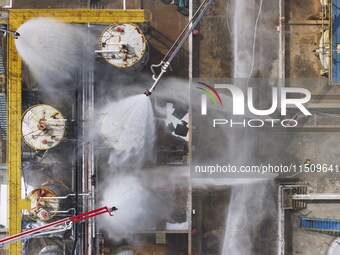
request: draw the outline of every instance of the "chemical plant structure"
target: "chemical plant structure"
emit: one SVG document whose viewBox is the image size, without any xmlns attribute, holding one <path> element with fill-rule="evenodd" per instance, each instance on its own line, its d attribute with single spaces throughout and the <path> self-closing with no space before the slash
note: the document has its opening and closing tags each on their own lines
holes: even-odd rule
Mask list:
<svg viewBox="0 0 340 255">
<path fill-rule="evenodd" d="M 104 255 L 143 254 L 181 255 L 212 254 L 339 255 L 340 211 L 339 153 L 340 63 L 340 0 L 280 1 L 245 0 L 155 1 L 96 0 L 86 1 L 27 1 L 3 0 L 0 18 L 0 134 L 1 138 L 0 171 L 0 254 Z M 196 96 L 196 87 L 203 83 L 239 83 L 236 77 L 247 85 L 257 84 L 264 98 L 273 87 L 304 87 L 311 92 L 311 99 L 305 106 L 313 115 L 304 117 L 298 109 L 289 108 L 286 117 L 299 123 L 298 128 L 224 129 L 209 129 L 197 106 L 203 97 Z M 263 163 L 294 166 L 299 170 L 292 173 L 276 173 L 264 181 L 242 178 L 190 178 L 190 165 L 197 158 L 209 162 L 219 157 L 230 163 L 254 165 Z M 65 35 L 62 31 L 50 29 L 37 33 L 38 28 L 28 31 L 30 22 L 47 19 L 39 24 L 43 27 L 65 25 L 75 33 Z M 220 114 L 229 116 L 231 111 L 225 109 L 230 95 L 222 93 Z M 35 70 L 32 64 L 38 62 L 40 51 L 52 56 Z M 258 106 L 268 107 L 268 100 L 259 97 L 255 100 Z M 38 43 L 38 50 L 28 42 L 33 37 Z M 53 60 L 68 59 L 56 67 Z M 71 38 L 72 45 L 57 45 Z M 25 54 L 29 47 L 33 48 L 34 55 Z M 120 187 L 124 192 L 114 194 Z"/>
<path fill-rule="evenodd" d="M 78 8 L 60 9 L 21 9 L 7 8 L 3 13 L 2 33 L 2 49 L 8 53 L 7 57 L 2 55 L 2 65 L 8 64 L 4 71 L 8 75 L 2 85 L 4 113 L 5 116 L 1 128 L 7 146 L 6 155 L 7 164 L 2 167 L 8 172 L 3 181 L 7 180 L 7 185 L 1 185 L 1 213 L 4 217 L 1 245 L 1 252 L 5 254 L 117 254 L 137 252 L 137 247 L 133 247 L 122 241 L 111 245 L 106 232 L 98 227 L 95 216 L 116 211 L 117 207 L 100 207 L 102 197 L 98 183 L 111 173 L 102 170 L 98 160 L 107 157 L 113 151 L 126 150 L 125 146 L 119 147 L 112 135 L 120 132 L 107 125 L 107 112 L 95 112 L 96 81 L 101 75 L 98 69 L 103 68 L 118 75 L 133 76 L 147 67 L 150 56 L 150 51 L 147 13 L 137 4 L 132 8 L 127 9 L 125 5 L 117 9 Z M 80 30 L 89 32 L 82 35 L 90 43 L 79 50 L 83 57 L 81 70 L 77 70 L 72 75 L 72 81 L 66 81 L 67 85 L 59 85 L 68 95 L 59 97 L 53 88 L 49 91 L 45 89 L 28 65 L 17 52 L 15 40 L 24 39 L 27 34 L 18 32 L 25 23 L 39 17 L 53 18 L 77 26 Z M 158 124 L 164 126 L 164 130 L 158 139 L 162 140 L 152 161 L 160 166 L 185 165 L 188 152 L 188 129 L 181 132 L 168 131 L 164 121 L 170 122 L 172 126 L 182 126 L 182 119 L 189 112 L 184 105 L 175 118 L 173 115 L 159 117 Z M 189 228 L 167 230 L 164 225 L 167 219 L 163 218 L 157 230 L 145 229 L 139 234 L 141 238 L 156 236 L 157 244 L 150 242 L 150 250 L 154 245 L 158 249 L 164 249 L 156 245 L 181 239 L 188 240 Z M 190 196 L 186 192 L 178 197 L 182 200 L 180 207 L 182 220 L 186 221 Z M 48 31 L 37 39 L 42 46 L 48 48 L 44 43 L 53 40 L 54 36 Z M 187 252 L 189 248 L 186 242 L 181 241 L 182 252 Z M 90 139 L 95 129 L 98 131 L 98 137 Z M 174 106 L 165 100 L 159 104 Z M 91 41 L 94 35 L 97 39 L 96 44 Z M 2 202 L 7 195 L 8 204 Z M 8 213 L 3 214 L 7 207 Z M 141 95 L 145 89 L 141 88 Z"/>
</svg>

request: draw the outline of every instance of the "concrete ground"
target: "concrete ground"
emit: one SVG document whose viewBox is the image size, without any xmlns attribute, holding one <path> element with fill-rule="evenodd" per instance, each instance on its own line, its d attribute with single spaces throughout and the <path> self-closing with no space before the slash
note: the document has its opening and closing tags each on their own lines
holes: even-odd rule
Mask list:
<svg viewBox="0 0 340 255">
<path fill-rule="evenodd" d="M 192 142 L 194 146 L 193 159 L 199 159 L 199 162 L 209 162 L 223 164 L 233 163 L 238 164 L 242 162 L 250 164 L 262 160 L 267 162 L 280 161 L 286 154 L 292 156 L 289 152 L 285 150 L 284 155 L 280 155 L 280 149 L 292 140 L 282 137 L 283 144 L 276 149 L 272 149 L 274 145 L 267 132 L 254 132 L 250 129 L 232 129 L 227 127 L 215 128 L 210 127 L 212 112 L 209 107 L 209 116 L 203 118 L 199 113 L 194 111 L 192 119 L 194 127 Z M 197 81 L 217 79 L 220 83 L 229 83 L 234 71 L 233 54 L 233 23 L 234 13 L 232 1 L 216 0 L 202 20 L 199 27 L 201 35 L 193 38 L 194 55 L 193 74 Z M 193 194 L 193 207 L 197 211 L 193 219 L 193 227 L 198 230 L 193 236 L 193 254 L 199 254 L 216 255 L 221 254 L 225 237 L 226 224 L 232 188 L 231 186 L 216 188 L 210 187 Z M 276 28 L 278 12 L 278 6 L 273 5 L 271 1 L 264 1 L 262 12 L 257 33 L 256 52 L 256 57 L 255 61 L 258 72 L 254 72 L 255 77 L 271 77 L 276 72 L 275 67 L 278 49 Z M 261 221 L 255 230 L 249 227 L 250 231 L 255 231 L 258 238 L 253 240 L 254 247 L 250 254 L 275 254 L 275 240 L 261 236 L 272 236 L 276 229 L 275 218 L 269 217 Z M 227 112 L 221 112 L 218 118 L 231 118 Z M 254 22 L 258 13 L 254 13 Z M 267 156 L 270 152 L 274 156 Z M 235 182 L 230 178 L 230 183 Z M 256 191 L 252 196 L 256 197 Z M 258 5 L 254 7 L 257 11 Z M 197 95 L 193 94 L 192 99 Z M 256 214 L 261 212 L 251 212 Z M 240 205 L 244 204 L 241 200 Z M 252 37 L 251 31 L 249 37 Z"/>
<path fill-rule="evenodd" d="M 216 190 L 201 191 L 193 193 L 193 203 L 195 211 L 195 214 L 192 219 L 192 226 L 194 230 L 192 243 L 193 247 L 193 254 L 205 254 L 209 255 L 216 254 L 220 254 L 223 244 L 220 239 L 224 237 L 225 225 L 224 219 L 227 214 L 228 204 L 230 197 L 230 189 L 224 189 Z"/>
<path fill-rule="evenodd" d="M 232 58 L 231 35 L 231 24 L 232 12 L 229 7 L 228 9 L 229 1 L 217 0 L 213 4 L 199 24 L 200 35 L 193 38 L 194 49 L 193 54 L 194 59 L 193 70 L 193 77 L 210 78 L 230 77 L 232 75 L 233 65 Z M 193 1 L 194 3 L 198 3 L 200 1 Z"/>
<path fill-rule="evenodd" d="M 286 45 L 285 51 L 286 65 L 286 86 L 304 87 L 312 92 L 312 103 L 321 105 L 320 109 L 312 111 L 313 117 L 306 119 L 300 116 L 295 116 L 301 125 L 299 129 L 289 132 L 283 129 L 269 129 L 261 131 L 245 130 L 233 131 L 227 128 L 214 130 L 207 128 L 208 122 L 200 119 L 200 123 L 194 121 L 195 129 L 193 140 L 195 147 L 201 149 L 199 155 L 209 159 L 224 152 L 225 162 L 232 162 L 243 152 L 246 156 L 245 162 L 256 162 L 278 164 L 303 164 L 307 158 L 313 162 L 331 164 L 338 164 L 338 156 L 339 146 L 337 142 L 339 127 L 339 121 L 338 110 L 322 109 L 322 106 L 334 105 L 339 104 L 339 88 L 328 85 L 328 79 L 319 75 L 321 65 L 318 58 L 313 52 L 318 46 L 321 35 L 322 27 L 314 25 L 292 25 L 289 21 L 319 19 L 321 10 L 320 0 L 312 1 L 285 1 Z M 200 25 L 201 38 L 194 38 L 194 57 L 200 64 L 194 67 L 194 76 L 201 78 L 225 78 L 232 77 L 233 71 L 232 46 L 232 39 L 231 34 L 233 14 L 228 2 L 216 1 L 204 20 Z M 278 74 L 276 69 L 277 59 L 275 44 L 279 39 L 276 29 L 278 22 L 278 5 L 265 4 L 263 10 L 264 14 L 261 18 L 262 29 L 258 32 L 260 36 L 257 45 L 257 59 L 261 71 L 258 75 L 262 77 L 274 77 Z M 287 219 L 287 240 L 286 254 L 303 254 L 314 255 L 325 254 L 328 245 L 334 237 L 322 234 L 299 230 L 297 226 L 299 212 L 288 214 Z M 299 182 L 310 184 L 313 188 L 313 192 L 328 193 L 335 193 L 339 192 L 338 174 L 333 172 L 324 175 L 307 173 L 283 176 L 282 182 Z M 206 250 L 204 244 L 214 232 L 219 240 L 214 247 L 221 247 L 224 234 L 224 226 L 214 224 L 200 215 L 200 227 L 192 245 L 205 254 L 219 254 L 216 250 Z M 307 209 L 312 217 L 328 217 L 339 218 L 340 204 L 308 204 Z M 215 201 L 214 205 L 225 206 L 219 209 L 218 217 L 223 218 L 228 207 L 228 190 L 225 195 L 217 195 L 209 200 Z M 193 207 L 204 208 L 205 196 L 212 196 L 210 190 L 194 196 Z M 221 136 L 228 140 L 229 145 L 221 142 Z M 213 208 L 208 211 L 212 216 L 217 213 Z M 244 150 L 240 149 L 240 142 L 235 141 L 244 141 Z M 295 113 L 290 111 L 289 116 L 293 117 Z M 270 38 L 268 43 L 263 38 Z M 264 254 L 271 254 L 268 249 Z M 211 145 L 207 150 L 207 142 Z M 200 244 L 197 239 L 202 240 Z"/>
</svg>

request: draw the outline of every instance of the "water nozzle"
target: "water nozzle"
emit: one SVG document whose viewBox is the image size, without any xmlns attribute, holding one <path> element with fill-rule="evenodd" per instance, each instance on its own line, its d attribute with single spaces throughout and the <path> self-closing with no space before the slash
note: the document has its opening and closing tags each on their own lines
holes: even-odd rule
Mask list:
<svg viewBox="0 0 340 255">
<path fill-rule="evenodd" d="M 150 96 L 152 93 L 150 90 L 146 89 L 144 93 L 146 96 Z"/>
<path fill-rule="evenodd" d="M 15 39 L 19 39 L 18 38 L 20 35 L 21 34 L 16 31 L 13 31 L 8 29 L 2 28 L 0 28 L 0 32 L 1 30 L 4 34 L 4 37 L 8 32 L 8 34 L 12 34 L 13 35 Z"/>
<path fill-rule="evenodd" d="M 110 210 L 108 211 L 113 212 L 118 211 L 118 208 L 115 206 L 112 207 L 108 209 Z"/>
</svg>

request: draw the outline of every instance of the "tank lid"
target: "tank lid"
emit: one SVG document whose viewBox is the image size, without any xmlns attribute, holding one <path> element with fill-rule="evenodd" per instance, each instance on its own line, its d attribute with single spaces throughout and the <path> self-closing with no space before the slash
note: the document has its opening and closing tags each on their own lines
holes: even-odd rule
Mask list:
<svg viewBox="0 0 340 255">
<path fill-rule="evenodd" d="M 100 43 L 100 50 L 96 51 L 96 52 L 101 54 L 106 61 L 115 66 L 121 68 L 127 68 L 132 66 L 138 63 L 143 57 L 145 53 L 146 49 L 146 39 L 141 29 L 137 26 L 133 24 L 116 24 L 108 27 L 104 30 L 101 36 Z"/>
<path fill-rule="evenodd" d="M 26 110 L 23 116 L 22 121 L 22 131 L 23 139 L 27 145 L 37 150 L 45 150 L 50 149 L 54 147 L 60 143 L 64 135 L 65 129 L 65 123 L 66 121 L 60 111 L 53 107 L 49 105 L 43 104 L 38 104 L 40 105 L 35 105 Z"/>
</svg>

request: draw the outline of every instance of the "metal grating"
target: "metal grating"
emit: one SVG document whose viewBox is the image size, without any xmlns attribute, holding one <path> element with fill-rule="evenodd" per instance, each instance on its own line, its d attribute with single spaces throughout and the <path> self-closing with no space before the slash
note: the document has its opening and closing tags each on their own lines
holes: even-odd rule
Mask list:
<svg viewBox="0 0 340 255">
<path fill-rule="evenodd" d="M 156 244 L 166 244 L 166 235 L 165 233 L 157 232 L 156 235 Z"/>
<path fill-rule="evenodd" d="M 0 46 L 0 74 L 5 74 L 5 69 L 4 64 L 3 53 L 1 45 Z"/>
<path fill-rule="evenodd" d="M 0 136 L 2 140 L 6 140 L 7 138 L 7 122 L 6 113 L 7 109 L 6 106 L 7 102 L 5 93 L 0 93 Z"/>
</svg>

